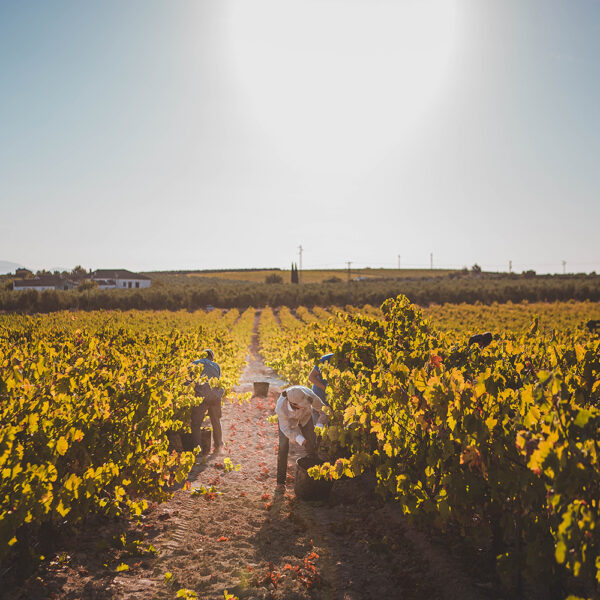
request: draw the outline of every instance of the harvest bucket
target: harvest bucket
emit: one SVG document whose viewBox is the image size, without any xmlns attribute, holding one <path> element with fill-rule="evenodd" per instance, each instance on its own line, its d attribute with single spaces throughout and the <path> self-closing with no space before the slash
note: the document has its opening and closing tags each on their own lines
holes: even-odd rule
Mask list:
<svg viewBox="0 0 600 600">
<path fill-rule="evenodd" d="M 294 490 L 297 497 L 304 500 L 323 500 L 327 499 L 331 491 L 333 484 L 333 480 L 322 479 L 316 480 L 311 478 L 307 470 L 314 466 L 322 464 L 322 461 L 313 457 L 306 456 L 296 460 L 296 472 L 294 486 Z"/>
<path fill-rule="evenodd" d="M 200 431 L 200 444 L 201 454 L 208 454 L 211 448 L 211 444 L 212 428 L 202 428 Z"/>
<path fill-rule="evenodd" d="M 182 451 L 192 451 L 194 447 L 193 438 L 192 433 L 180 431 L 179 434 L 181 441 Z"/>
<path fill-rule="evenodd" d="M 269 382 L 260 381 L 262 382 L 253 382 L 254 392 L 254 397 L 260 397 L 264 398 L 268 395 L 269 387 Z"/>
<path fill-rule="evenodd" d="M 169 445 L 169 451 L 183 452 L 183 447 L 180 432 L 172 430 L 168 430 L 167 433 L 167 437 Z"/>
<path fill-rule="evenodd" d="M 192 433 L 186 433 L 180 430 L 179 435 L 181 440 L 182 450 L 187 451 L 192 451 L 199 446 L 202 454 L 206 454 L 210 452 L 211 446 L 211 442 L 212 428 L 208 427 L 196 427 L 192 428 Z"/>
</svg>

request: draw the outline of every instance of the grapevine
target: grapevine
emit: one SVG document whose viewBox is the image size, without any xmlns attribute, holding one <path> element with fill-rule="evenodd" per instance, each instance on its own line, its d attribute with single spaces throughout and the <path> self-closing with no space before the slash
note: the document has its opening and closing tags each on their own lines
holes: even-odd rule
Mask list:
<svg viewBox="0 0 600 600">
<path fill-rule="evenodd" d="M 262 326 L 261 343 L 266 360 L 292 383 L 305 383 L 308 373 L 320 355 L 333 351 L 333 359 L 321 368 L 328 383 L 327 398 L 332 409 L 325 437 L 345 448 L 345 453 L 310 471 L 316 477 L 356 477 L 368 470 L 376 473 L 379 494 L 398 503 L 407 517 L 444 529 L 453 526 L 475 545 L 488 544 L 498 558 L 498 572 L 508 588 L 518 586 L 522 575 L 532 582 L 572 577 L 585 589 L 596 590 L 600 575 L 600 466 L 599 462 L 600 404 L 600 343 L 569 310 L 561 319 L 553 306 L 543 313 L 565 329 L 542 327 L 535 313 L 529 327 L 509 331 L 493 328 L 494 340 L 486 349 L 468 345 L 468 335 L 459 335 L 460 326 L 441 331 L 425 318 L 422 311 L 402 297 L 384 302 L 379 315 L 341 312 L 328 320 L 309 323 L 301 328 L 285 319 Z M 460 323 L 460 310 L 448 317 Z"/>
</svg>

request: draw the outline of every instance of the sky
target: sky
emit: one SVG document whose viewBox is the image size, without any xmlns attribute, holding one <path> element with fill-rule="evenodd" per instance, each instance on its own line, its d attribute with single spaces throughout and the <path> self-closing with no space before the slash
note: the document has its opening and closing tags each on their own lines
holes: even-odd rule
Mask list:
<svg viewBox="0 0 600 600">
<path fill-rule="evenodd" d="M 35 268 L 127 268 L 135 271 L 289 266 L 302 253 L 303 268 L 382 267 L 470 267 L 476 263 L 486 270 L 522 272 L 600 272 L 600 0 L 196 0 L 0 1 L 0 259 Z"/>
</svg>

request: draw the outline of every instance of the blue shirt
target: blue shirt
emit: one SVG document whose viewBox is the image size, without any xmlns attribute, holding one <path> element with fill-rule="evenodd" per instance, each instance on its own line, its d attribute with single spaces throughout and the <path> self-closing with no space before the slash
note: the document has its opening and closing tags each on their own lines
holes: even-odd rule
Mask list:
<svg viewBox="0 0 600 600">
<path fill-rule="evenodd" d="M 333 356 L 333 353 L 328 353 L 330 354 L 323 355 L 315 366 L 313 371 L 316 371 L 317 376 L 321 383 L 326 387 L 328 382 L 324 380 L 322 376 L 319 368 L 319 364 L 323 364 L 330 361 Z M 312 390 L 324 403 L 326 399 L 326 395 L 325 390 L 313 385 Z"/>
<path fill-rule="evenodd" d="M 196 360 L 191 363 L 197 365 L 202 365 L 202 375 L 206 376 L 210 379 L 215 378 L 220 379 L 221 373 L 220 365 L 206 358 Z"/>
</svg>

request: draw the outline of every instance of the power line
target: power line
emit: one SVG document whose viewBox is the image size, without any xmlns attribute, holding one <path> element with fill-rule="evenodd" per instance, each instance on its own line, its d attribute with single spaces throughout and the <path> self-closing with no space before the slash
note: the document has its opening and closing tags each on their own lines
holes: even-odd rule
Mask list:
<svg viewBox="0 0 600 600">
<path fill-rule="evenodd" d="M 348 268 L 348 263 L 365 266 L 355 266 L 355 269 L 411 269 L 433 269 L 433 253 L 430 253 L 430 259 L 428 264 L 418 262 L 412 263 L 401 261 L 401 255 L 397 255 L 397 262 L 364 260 L 356 259 L 352 261 L 346 261 L 312 264 L 306 266 L 307 269 L 341 269 Z M 515 261 L 511 259 L 506 263 L 479 263 L 483 270 L 496 269 L 500 271 L 506 271 L 507 267 L 509 273 L 525 269 L 550 269 L 554 268 L 556 272 L 566 273 L 566 260 L 536 263 Z M 570 262 L 571 270 L 588 267 L 600 268 L 600 260 L 596 261 Z M 464 264 L 435 263 L 435 270 L 461 270 L 468 267 Z"/>
</svg>

